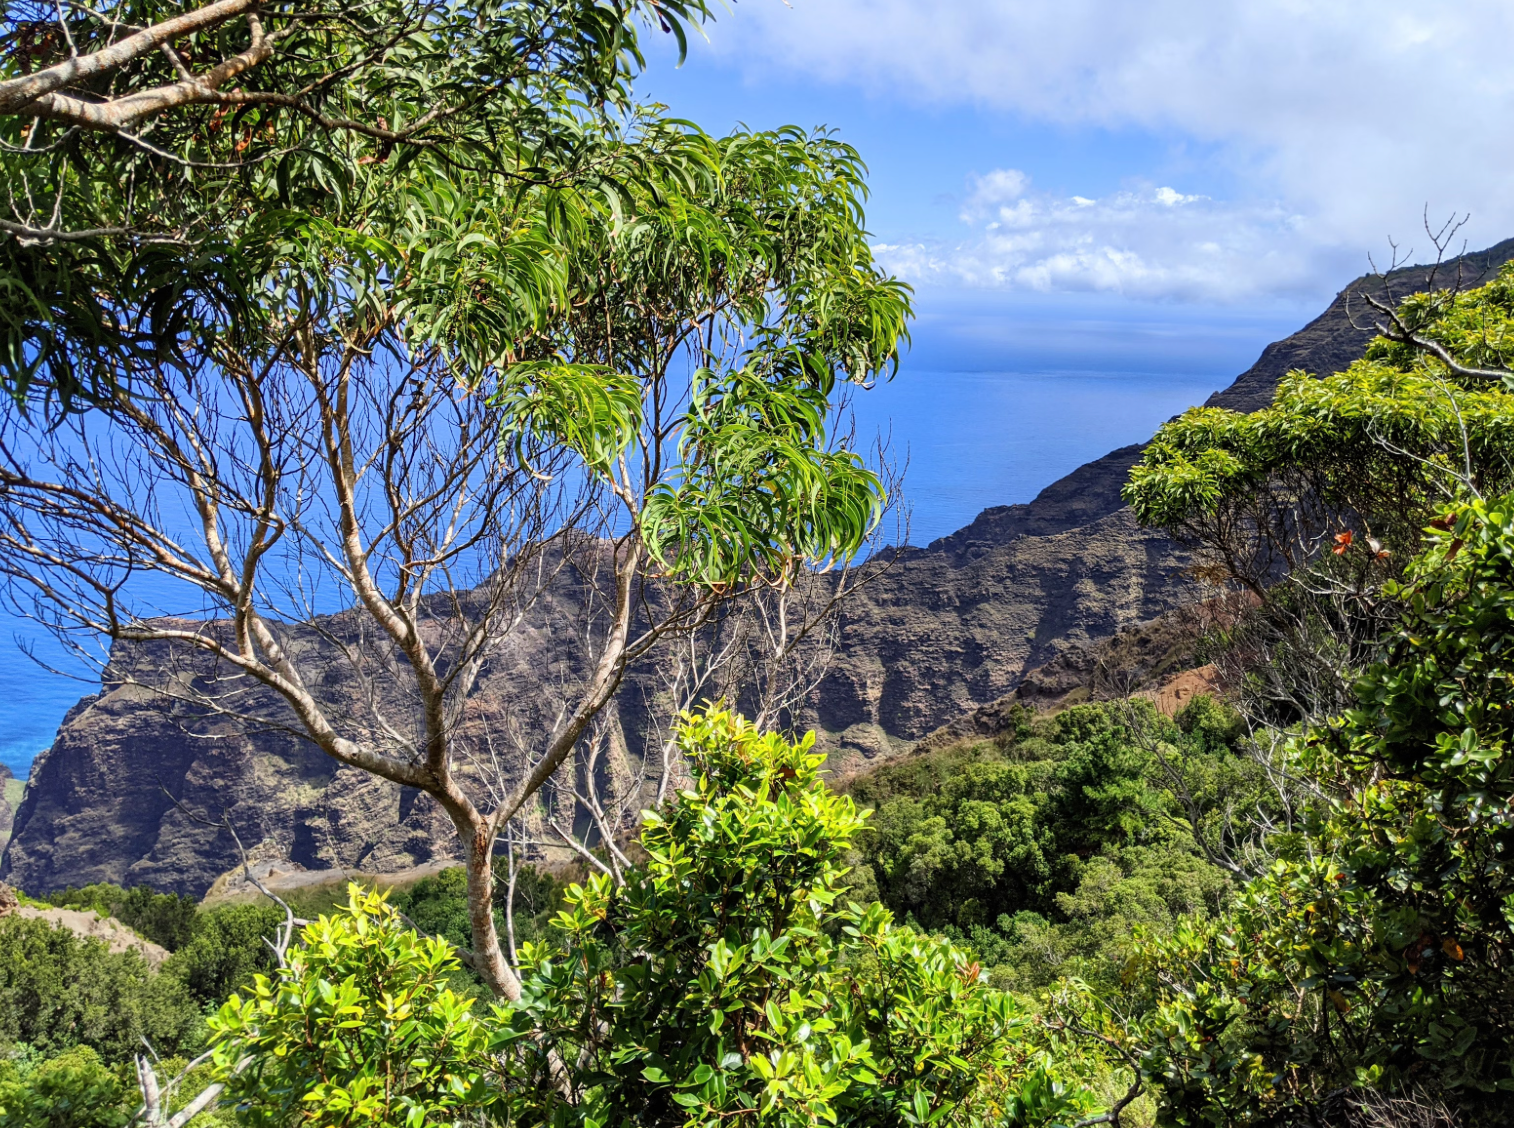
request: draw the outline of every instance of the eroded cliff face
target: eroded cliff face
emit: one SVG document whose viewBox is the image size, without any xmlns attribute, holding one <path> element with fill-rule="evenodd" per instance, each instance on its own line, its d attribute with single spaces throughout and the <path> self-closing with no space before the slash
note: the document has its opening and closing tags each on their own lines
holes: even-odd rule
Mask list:
<svg viewBox="0 0 1514 1128">
<path fill-rule="evenodd" d="M 237 733 L 188 724 L 153 693 L 130 685 L 81 701 L 67 716 L 52 747 L 36 761 L 4 865 L 8 881 L 38 895 L 61 887 L 105 881 L 200 895 L 240 857 L 226 829 L 203 824 L 227 816 L 255 857 L 279 856 L 307 869 L 364 868 L 380 873 L 451 854 L 452 828 L 429 798 L 333 761 L 308 742 L 282 732 Z"/>
<path fill-rule="evenodd" d="M 1029 504 L 990 508 L 963 529 L 922 549 L 910 549 L 845 608 L 838 652 L 801 722 L 815 727 L 840 772 L 905 749 L 936 730 L 987 709 L 969 728 L 989 723 L 1032 669 L 1050 685 L 1063 665 L 1072 671 L 1090 646 L 1191 600 L 1182 549 L 1136 524 L 1118 494 L 1142 447 L 1132 445 L 1095 460 L 1050 486 Z M 191 820 L 169 796 L 214 821 L 226 814 L 256 857 L 285 859 L 307 869 L 402 870 L 456 854 L 452 828 L 431 799 L 337 764 L 292 734 L 190 723 L 140 688 L 122 684 L 79 702 L 33 770 L 0 875 L 33 894 L 99 880 L 201 894 L 238 859 L 227 832 Z M 1282 374 L 1295 367 L 1318 373 L 1336 372 L 1360 355 L 1370 335 L 1352 324 L 1346 295 L 1377 285 L 1364 279 L 1350 285 L 1321 316 L 1292 337 L 1269 346 L 1255 365 L 1209 403 L 1248 412 L 1265 405 Z M 568 659 L 553 643 L 551 599 L 539 623 L 522 633 L 479 685 L 476 723 L 538 708 L 545 688 Z M 648 682 L 634 677 L 616 705 L 622 728 L 633 736 L 645 722 Z M 1463 260 L 1464 285 L 1514 256 L 1512 240 Z M 1396 294 L 1424 286 L 1424 268 L 1408 268 L 1393 278 Z M 571 586 L 552 595 L 558 602 L 573 602 Z"/>
<path fill-rule="evenodd" d="M 1004 542 L 939 543 L 907 554 L 847 607 L 838 653 L 815 701 L 812 718 L 838 769 L 852 770 L 860 759 L 898 751 L 954 718 L 1011 691 L 1030 669 L 1041 666 L 1066 647 L 1109 636 L 1121 628 L 1158 616 L 1187 597 L 1186 554 L 1167 539 L 1138 527 L 1124 507 L 1067 531 L 1017 536 Z"/>
</svg>

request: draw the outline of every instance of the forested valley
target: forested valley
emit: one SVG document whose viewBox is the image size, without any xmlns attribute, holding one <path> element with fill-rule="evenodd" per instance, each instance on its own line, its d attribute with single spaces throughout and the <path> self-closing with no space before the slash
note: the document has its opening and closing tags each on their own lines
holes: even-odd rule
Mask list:
<svg viewBox="0 0 1514 1128">
<path fill-rule="evenodd" d="M 0 1128 L 431 1125 L 683 1126 L 1504 1125 L 1514 1114 L 1514 267 L 1475 281 L 1431 272 L 1421 292 L 1362 294 L 1356 311 L 1377 337 L 1344 372 L 1292 373 L 1260 411 L 1195 408 L 1160 428 L 1124 488 L 1136 519 L 1188 549 L 1201 596 L 1179 667 L 1205 669 L 1209 691 L 1164 710 L 1160 694 L 1109 678 L 1048 708 L 1011 707 L 996 731 L 834 773 L 795 717 L 824 672 L 836 608 L 892 558 L 884 529 L 897 493 L 886 458 L 854 442 L 844 407 L 899 370 L 914 299 L 872 256 L 862 155 L 824 129 L 708 133 L 635 96 L 645 34 L 684 39 L 714 14 L 698 0 L 381 0 L 358 7 L 133 0 L 103 7 L 8 4 L 0 43 L 1 292 L 0 565 L 10 602 L 72 644 L 116 646 L 100 671 L 213 737 L 241 728 L 292 732 L 348 772 L 405 791 L 459 863 L 419 880 L 207 904 L 140 885 L 21 891 L 0 907 Z M 475 688 L 508 672 L 540 605 L 579 617 L 553 639 L 552 695 L 481 718 Z M 661 676 L 635 749 L 610 708 L 636 670 Z M 204 829 L 256 886 L 255 862 L 228 816 L 179 804 L 185 825 Z M 66 926 L 58 910 L 121 923 L 108 940 Z"/>
</svg>

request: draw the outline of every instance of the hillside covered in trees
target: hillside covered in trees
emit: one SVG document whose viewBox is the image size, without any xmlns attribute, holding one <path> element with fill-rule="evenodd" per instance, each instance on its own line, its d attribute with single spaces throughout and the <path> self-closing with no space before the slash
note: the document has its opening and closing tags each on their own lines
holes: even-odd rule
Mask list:
<svg viewBox="0 0 1514 1128">
<path fill-rule="evenodd" d="M 155 817 L 121 875 L 170 877 L 63 885 L 51 853 L 88 847 L 92 827 L 56 795 L 24 800 L 7 857 L 23 888 L 0 898 L 0 1128 L 783 1126 L 1500 1125 L 1514 1120 L 1514 704 L 1514 270 L 1386 273 L 1342 298 L 1352 321 L 1310 327 L 1331 365 L 1256 381 L 1166 424 L 1146 447 L 1094 463 L 1067 530 L 1042 508 L 990 513 L 963 535 L 920 553 L 880 543 L 893 495 L 890 467 L 843 425 L 846 402 L 897 372 L 914 299 L 873 257 L 862 156 L 827 130 L 707 132 L 635 97 L 643 34 L 685 38 L 713 13 L 699 0 L 386 0 L 361 8 L 144 0 L 103 9 L 25 3 L 7 9 L 0 86 L 0 162 L 11 215 L 0 226 L 0 367 L 0 571 L 11 603 L 77 646 L 108 645 L 107 699 L 220 751 L 95 787 Z M 994 607 L 993 568 L 1055 543 L 1064 563 L 1025 611 L 933 640 L 905 630 L 848 665 L 859 605 L 890 630 L 889 577 L 955 576 L 935 597 L 966 609 Z M 321 856 L 458 863 L 389 891 L 269 888 L 273 861 Z M 1076 648 L 1166 607 L 1178 566 L 1200 626 Z M 207 856 L 236 861 L 255 903 L 199 905 Z M 912 751 L 838 774 L 844 751 L 898 752 L 892 737 L 954 722 Z M 1145 682 L 1178 666 L 1202 666 L 1207 692 L 1176 702 Z M 1037 652 L 1045 701 L 1005 700 Z M 1106 658 L 1133 674 L 1049 691 Z M 1082 615 L 1056 647 L 1026 626 Z M 244 755 L 268 733 L 296 758 Z M 268 794 L 301 817 L 255 819 Z"/>
</svg>

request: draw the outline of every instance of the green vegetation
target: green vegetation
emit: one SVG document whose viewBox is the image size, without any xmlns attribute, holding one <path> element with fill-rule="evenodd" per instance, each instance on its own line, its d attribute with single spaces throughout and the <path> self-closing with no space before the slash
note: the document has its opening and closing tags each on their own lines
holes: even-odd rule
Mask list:
<svg viewBox="0 0 1514 1128">
<path fill-rule="evenodd" d="M 647 859 L 618 884 L 605 874 L 571 887 L 548 941 L 521 949 L 522 1002 L 480 1012 L 444 985 L 454 959 L 445 943 L 418 940 L 382 901 L 355 890 L 347 913 L 312 924 L 287 968 L 227 1004 L 212 1021 L 219 1063 L 250 1123 L 284 1123 L 301 1108 L 319 1125 L 448 1122 L 465 1109 L 505 1122 L 601 1125 L 719 1123 L 734 1117 L 767 1123 L 1042 1124 L 1076 1117 L 1096 1100 L 1082 1082 L 1094 1064 L 1065 1052 L 1012 997 L 988 985 L 965 951 L 894 922 L 881 906 L 844 905 L 847 848 L 866 820 L 849 798 L 828 791 L 808 739 L 794 744 L 719 712 L 686 718 L 679 738 L 695 782 L 664 815 L 649 815 L 640 839 Z"/>
<path fill-rule="evenodd" d="M 127 606 L 134 571 L 177 577 L 236 627 L 187 639 L 282 699 L 277 713 L 337 760 L 433 795 L 458 827 L 465 864 L 387 899 L 355 889 L 280 956 L 265 942 L 284 917 L 266 906 L 201 910 L 186 898 L 95 884 L 51 902 L 112 915 L 172 953 L 161 967 L 35 919 L 0 920 L 0 1128 L 120 1128 L 142 1103 L 154 1128 L 215 1075 L 223 1120 L 265 1125 L 864 1126 L 1264 1125 L 1350 1121 L 1367 1091 L 1444 1104 L 1470 1124 L 1514 1122 L 1514 495 L 1514 266 L 1483 288 L 1410 297 L 1361 361 L 1325 380 L 1295 372 L 1255 415 L 1197 408 L 1159 430 L 1125 491 L 1139 518 L 1195 546 L 1203 578 L 1244 595 L 1244 611 L 1205 644 L 1239 687 L 1230 706 L 1200 698 L 1169 720 L 1141 701 L 1081 705 L 1018 722 L 1003 738 L 898 761 L 831 791 L 809 741 L 764 732 L 719 709 L 683 717 L 677 740 L 693 782 L 644 818 L 635 860 L 575 882 L 525 867 L 515 877 L 514 946 L 506 942 L 494 840 L 572 757 L 627 670 L 665 635 L 695 630 L 748 588 L 785 592 L 804 568 L 854 556 L 887 502 L 881 482 L 831 426 L 840 391 L 892 374 L 911 312 L 909 290 L 877 268 L 864 226 L 862 158 L 828 133 L 788 129 L 715 138 L 633 101 L 640 19 L 677 33 L 708 16 L 703 3 L 497 0 L 467 7 L 397 0 L 359 11 L 226 3 L 159 43 L 117 33 L 186 13 L 165 0 L 122 7 L 19 5 L 0 53 L 0 162 L 12 216 L 0 228 L 0 380 L 12 396 L 6 572 L 35 586 L 40 620 L 144 644 L 186 642 L 179 624 Z M 549 539 L 591 545 L 605 593 L 591 676 L 570 693 L 526 780 L 476 778 L 461 716 L 507 612 L 540 594 L 510 571 Z M 304 615 L 277 566 L 348 589 L 378 649 L 349 653 L 384 712 L 353 718 L 364 694 L 329 699 L 286 627 Z M 168 1077 L 209 1044 L 213 1061 L 157 1102 L 139 1075 Z M 184 76 L 243 50 L 235 96 Z M 151 522 L 158 511 L 199 514 L 198 546 Z M 503 553 L 460 587 L 454 575 L 487 543 Z M 199 703 L 236 713 L 219 686 Z"/>
<path fill-rule="evenodd" d="M 461 948 L 467 948 L 470 935 L 465 871 L 458 866 L 427 878 L 389 897 L 389 903 L 423 933 L 444 939 Z M 548 934 L 550 922 L 560 907 L 569 882 L 567 878 L 529 864 L 522 864 L 518 868 L 513 906 L 516 945 L 542 940 Z M 507 928 L 504 902 L 508 887 L 508 872 L 504 859 L 497 859 L 495 867 L 498 926 L 502 932 Z"/>
<path fill-rule="evenodd" d="M 174 952 L 187 943 L 194 933 L 198 908 L 197 900 L 186 895 L 160 894 L 145 886 L 126 889 L 107 883 L 99 883 L 79 888 L 70 888 L 50 895 L 43 900 L 52 906 L 89 910 L 103 917 L 113 917 L 131 928 L 144 938 Z"/>
<path fill-rule="evenodd" d="M 493 1097 L 482 1076 L 489 1069 L 490 1029 L 473 1011 L 471 999 L 453 992 L 445 983 L 458 966 L 453 946 L 440 939 L 424 940 L 405 927 L 380 894 L 364 894 L 354 885 L 348 911 L 307 925 L 287 964 L 273 979 L 261 975 L 244 997 L 235 994 L 212 1020 L 219 1066 L 232 1082 L 228 1091 L 244 1123 L 279 1125 L 296 1122 L 324 1125 L 446 1123 L 463 1110 L 486 1106 Z M 245 1055 L 253 1060 L 247 1068 L 235 1070 Z"/>
<path fill-rule="evenodd" d="M 1186 974 L 1152 979 L 1149 1060 L 1178 1123 L 1208 1123 L 1219 1114 L 1242 1120 L 1289 1102 L 1309 1103 L 1340 1084 L 1398 1090 L 1413 1086 L 1446 1096 L 1471 1116 L 1502 1123 L 1514 1088 L 1514 984 L 1509 973 L 1514 890 L 1505 861 L 1511 848 L 1509 679 L 1514 675 L 1514 497 L 1493 504 L 1474 500 L 1451 507 L 1403 582 L 1385 585 L 1383 594 L 1401 611 L 1400 623 L 1356 685 L 1357 707 L 1296 737 L 1288 749 L 1289 765 L 1321 788 L 1302 849 L 1285 850 L 1267 872 L 1241 889 L 1234 908 L 1218 923 L 1185 929 L 1144 957 L 1151 970 L 1182 968 Z"/>
<path fill-rule="evenodd" d="M 267 942 L 284 919 L 284 914 L 275 907 L 255 905 L 214 907 L 196 916 L 190 936 L 164 964 L 163 973 L 181 981 L 201 1005 L 218 1005 L 234 990 L 248 983 L 257 974 L 271 971 L 275 962 Z"/>
<path fill-rule="evenodd" d="M 1140 701 L 1077 705 L 1054 716 L 1024 716 L 1004 738 L 894 762 L 831 792 L 807 741 L 788 742 L 720 712 L 686 718 L 679 737 L 694 783 L 644 823 L 637 866 L 568 886 L 560 913 L 517 952 L 521 1002 L 488 1005 L 465 989 L 454 945 L 416 936 L 384 898 L 354 890 L 347 908 L 308 927 L 286 964 L 233 995 L 208 1024 L 239 1122 L 338 1125 L 446 1122 L 472 1117 L 503 1124 L 912 1123 L 1066 1125 L 1119 1110 L 1125 1124 L 1256 1125 L 1351 1108 L 1354 1092 L 1412 1093 L 1454 1106 L 1468 1123 L 1501 1124 L 1514 1081 L 1509 926 L 1509 654 L 1514 645 L 1514 501 L 1457 503 L 1435 524 L 1428 549 L 1381 593 L 1398 619 L 1355 684 L 1356 708 L 1295 733 L 1274 761 L 1259 761 L 1233 711 L 1202 697 L 1169 721 Z M 68 1063 L 7 1081 L 17 1107 L 60 1077 L 84 1089 L 120 1079 L 125 1033 L 46 1043 Z M 465 894 L 449 872 L 405 892 L 405 905 L 439 932 L 460 934 Z M 1293 822 L 1283 817 L 1288 791 L 1268 791 L 1277 765 L 1315 790 Z M 530 877 L 530 897 L 556 896 L 554 879 Z"/>
<path fill-rule="evenodd" d="M 137 1093 L 124 1084 L 120 1071 L 109 1070 L 92 1049 L 79 1045 L 52 1058 L 36 1063 L 7 1060 L 0 1063 L 0 1125 L 11 1128 L 127 1128 Z"/>
<path fill-rule="evenodd" d="M 107 884 L 56 894 L 49 900 L 69 907 L 104 910 L 113 905 L 139 911 L 134 924 L 154 942 L 169 941 L 170 956 L 156 969 L 135 949 L 112 953 L 105 942 L 44 920 L 10 916 L 0 921 L 0 1047 L 43 1059 L 84 1046 L 110 1068 L 130 1063 L 148 1042 L 162 1056 L 198 1053 L 205 1043 L 204 1013 L 258 973 L 273 970 L 274 960 L 265 940 L 284 919 L 283 912 L 265 907 L 232 906 L 195 913 L 192 899 L 154 893 L 142 886 L 127 891 Z M 179 914 L 186 905 L 192 912 L 187 921 Z"/>
<path fill-rule="evenodd" d="M 89 1047 L 110 1063 L 130 1060 L 140 1049 L 144 1037 L 166 1055 L 196 1048 L 203 1037 L 202 1002 L 196 1000 L 178 977 L 154 971 L 136 951 L 110 953 L 102 941 L 80 938 L 67 929 L 38 920 L 10 917 L 0 922 L 0 1044 L 22 1044 L 47 1057 L 80 1045 Z"/>
<path fill-rule="evenodd" d="M 164 975 L 185 985 L 198 1006 L 219 1005 L 233 989 L 250 981 L 254 973 L 270 971 L 274 962 L 265 940 L 284 919 L 283 911 L 269 905 L 228 905 L 201 911 L 193 897 L 158 893 L 143 885 L 129 889 L 102 883 L 53 893 L 40 903 L 92 911 L 103 917 L 113 917 L 171 953 L 162 968 Z"/>
<path fill-rule="evenodd" d="M 1181 916 L 1206 918 L 1219 912 L 1231 890 L 1230 872 L 1208 861 L 1164 765 L 1178 770 L 1201 811 L 1268 802 L 1256 763 L 1241 752 L 1241 730 L 1234 713 L 1202 696 L 1171 721 L 1162 717 L 1145 701 L 1078 705 L 1050 718 L 1022 715 L 1017 728 L 995 741 L 963 746 L 885 765 L 849 783 L 849 794 L 877 810 L 857 845 L 856 895 L 877 899 L 906 919 L 970 945 L 998 984 L 1021 991 L 1044 987 L 1063 974 L 1118 982 L 1132 929 L 1137 923 L 1166 930 Z M 1198 833 L 1214 837 L 1210 823 L 1200 820 Z"/>
<path fill-rule="evenodd" d="M 1282 380 L 1272 405 L 1252 414 L 1196 407 L 1159 429 L 1124 492 L 1140 519 L 1208 549 L 1212 563 L 1261 594 L 1282 576 L 1335 561 L 1318 559 L 1325 532 L 1352 531 L 1339 563 L 1353 579 L 1398 568 L 1418 551 L 1422 528 L 1452 489 L 1496 497 L 1513 483 L 1508 451 L 1514 399 L 1499 372 L 1514 358 L 1514 264 L 1505 264 L 1495 281 L 1470 291 L 1415 295 L 1396 314 L 1404 336 L 1433 344 L 1460 359 L 1454 368 L 1412 341 L 1379 337 L 1345 372 L 1320 378 L 1296 371 Z M 1368 551 L 1368 537 L 1381 547 Z"/>
<path fill-rule="evenodd" d="M 254 906 L 231 906 L 199 911 L 192 898 L 99 884 L 58 893 L 38 903 L 117 915 L 147 938 L 171 950 L 171 955 L 156 969 L 135 949 L 112 953 L 103 940 L 80 936 L 64 926 L 12 915 L 0 921 L 0 1128 L 125 1128 L 140 1105 L 135 1059 L 150 1049 L 170 1075 L 207 1047 L 206 1017 L 235 990 L 276 966 L 266 940 L 285 917 L 280 910 Z M 198 1128 L 221 1122 L 208 1114 L 194 1122 Z M 203 1066 L 195 1075 L 201 1086 L 210 1080 Z M 191 1092 L 171 1104 L 180 1108 Z"/>
<path fill-rule="evenodd" d="M 1281 386 L 1271 409 L 1249 416 L 1199 409 L 1162 428 L 1126 491 L 1140 515 L 1196 545 L 1211 579 L 1252 588 L 1255 606 L 1224 638 L 1246 702 L 1280 751 L 1272 762 L 1300 816 L 1298 832 L 1263 835 L 1270 861 L 1217 920 L 1184 922 L 1168 936 L 1145 937 L 1119 1020 L 1173 1123 L 1249 1122 L 1322 1108 L 1333 1093 L 1371 1090 L 1448 1103 L 1470 1122 L 1506 1123 L 1514 1077 L 1510 963 L 1514 892 L 1506 875 L 1510 828 L 1509 678 L 1514 629 L 1514 499 L 1507 498 L 1514 376 L 1507 368 L 1514 321 L 1514 271 L 1506 266 L 1493 283 L 1470 291 L 1417 295 L 1383 316 L 1388 330 L 1348 372 L 1318 380 L 1295 373 Z"/>
</svg>

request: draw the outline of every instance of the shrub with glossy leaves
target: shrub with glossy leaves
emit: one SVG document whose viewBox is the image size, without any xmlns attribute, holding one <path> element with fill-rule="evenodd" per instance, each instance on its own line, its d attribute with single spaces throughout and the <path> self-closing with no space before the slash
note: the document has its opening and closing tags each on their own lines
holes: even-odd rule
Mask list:
<svg viewBox="0 0 1514 1128">
<path fill-rule="evenodd" d="M 1385 594 L 1400 607 L 1400 624 L 1356 686 L 1357 708 L 1300 736 L 1291 747 L 1292 770 L 1315 779 L 1324 796 L 1303 850 L 1286 855 L 1244 889 L 1228 918 L 1151 950 L 1152 960 L 1164 968 L 1153 1002 L 1147 1069 L 1165 1088 L 1174 1123 L 1219 1123 L 1260 1114 L 1282 1102 L 1310 1103 L 1339 1085 L 1429 1086 L 1451 1095 L 1469 1116 L 1499 1124 L 1514 1086 L 1514 880 L 1507 861 L 1514 852 L 1514 704 L 1514 498 L 1454 504 L 1429 529 L 1430 546 Z"/>
<path fill-rule="evenodd" d="M 1029 1014 L 988 984 L 966 954 L 945 942 L 894 925 L 882 906 L 838 908 L 846 877 L 845 852 L 866 819 L 850 800 L 825 788 L 810 736 L 796 743 L 760 733 L 737 716 L 715 712 L 684 718 L 680 739 L 696 780 L 671 809 L 648 814 L 641 841 L 649 860 L 620 887 L 602 876 L 571 889 L 559 921 L 563 948 L 532 947 L 523 954 L 530 970 L 517 1020 L 517 1047 L 534 1077 L 545 1078 L 551 1058 L 579 1064 L 564 1096 L 540 1083 L 516 1115 L 591 1125 L 752 1123 L 805 1125 L 840 1121 L 905 1124 L 1047 1123 L 1076 1116 L 1093 1098 L 1073 1080 L 1055 1075 Z"/>
<path fill-rule="evenodd" d="M 306 926 L 285 967 L 271 977 L 259 975 L 246 995 L 233 995 L 211 1021 L 217 1065 L 229 1082 L 227 1094 L 244 1123 L 274 1125 L 298 1123 L 312 1127 L 448 1124 L 497 1101 L 499 1090 L 487 1083 L 489 1028 L 467 1000 L 444 985 L 458 965 L 454 949 L 443 940 L 424 939 L 407 929 L 381 896 L 352 885 L 347 910 Z M 236 1072 L 245 1057 L 251 1063 Z"/>
<path fill-rule="evenodd" d="M 456 961 L 448 944 L 408 933 L 380 896 L 355 892 L 347 911 L 308 927 L 286 970 L 228 1004 L 214 1020 L 218 1062 L 246 1121 L 334 1126 L 472 1122 L 598 1126 L 746 1124 L 1049 1125 L 1075 1122 L 1095 1103 L 1078 1070 L 1059 1060 L 1047 1031 L 952 944 L 894 925 L 885 908 L 837 907 L 846 884 L 845 850 L 867 816 L 823 784 L 812 743 L 762 734 L 737 716 L 715 712 L 684 718 L 680 738 L 695 780 L 668 808 L 647 814 L 641 842 L 647 861 L 627 871 L 624 886 L 600 876 L 570 889 L 551 942 L 522 948 L 523 999 L 485 1012 L 445 987 Z"/>
</svg>

